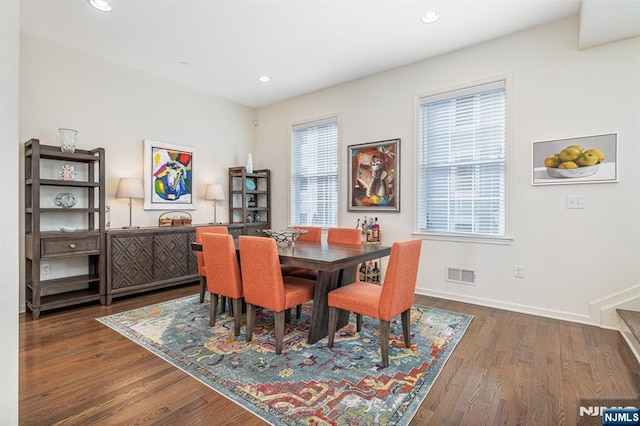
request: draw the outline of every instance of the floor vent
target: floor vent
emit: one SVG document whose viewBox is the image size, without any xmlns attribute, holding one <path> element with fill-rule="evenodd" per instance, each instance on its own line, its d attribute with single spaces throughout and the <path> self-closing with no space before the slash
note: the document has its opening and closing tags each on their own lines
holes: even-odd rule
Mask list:
<svg viewBox="0 0 640 426">
<path fill-rule="evenodd" d="M 468 285 L 476 285 L 476 271 L 472 269 L 464 268 L 459 267 L 447 266 L 446 275 L 446 281 L 458 283 Z"/>
</svg>

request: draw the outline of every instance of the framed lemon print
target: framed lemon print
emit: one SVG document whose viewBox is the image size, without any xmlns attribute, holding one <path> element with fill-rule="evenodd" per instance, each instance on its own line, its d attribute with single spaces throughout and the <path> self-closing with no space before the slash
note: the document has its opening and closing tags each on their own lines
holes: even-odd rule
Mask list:
<svg viewBox="0 0 640 426">
<path fill-rule="evenodd" d="M 533 185 L 571 184 L 613 182 L 617 182 L 618 178 L 617 165 L 617 133 L 535 142 L 533 144 Z"/>
</svg>

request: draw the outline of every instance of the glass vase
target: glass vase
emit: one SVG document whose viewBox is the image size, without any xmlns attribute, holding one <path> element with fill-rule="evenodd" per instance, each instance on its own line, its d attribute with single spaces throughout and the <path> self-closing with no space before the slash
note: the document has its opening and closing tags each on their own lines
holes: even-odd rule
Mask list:
<svg viewBox="0 0 640 426">
<path fill-rule="evenodd" d="M 76 146 L 76 140 L 77 130 L 64 128 L 59 128 L 60 143 L 60 147 L 62 152 L 67 152 L 74 153 Z"/>
</svg>

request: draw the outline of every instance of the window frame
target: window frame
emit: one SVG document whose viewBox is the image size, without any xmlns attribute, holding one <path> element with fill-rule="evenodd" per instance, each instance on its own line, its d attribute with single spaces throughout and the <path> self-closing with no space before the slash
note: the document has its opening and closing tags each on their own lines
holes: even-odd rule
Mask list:
<svg viewBox="0 0 640 426">
<path fill-rule="evenodd" d="M 414 195 L 414 221 L 412 235 L 428 240 L 469 243 L 509 245 L 513 242 L 513 238 L 510 234 L 510 222 L 509 194 L 511 175 L 510 159 L 511 127 L 511 74 L 507 74 L 459 84 L 416 94 L 414 102 L 414 123 L 415 141 L 414 174 L 415 178 Z M 419 154 L 421 150 L 421 100 L 429 97 L 442 96 L 455 92 L 501 81 L 504 81 L 505 99 L 505 122 L 504 187 L 504 235 L 473 234 L 444 232 L 426 232 L 419 229 L 419 216 L 421 208 L 419 204 L 421 186 L 419 181 L 420 175 L 420 159 Z"/>
</svg>

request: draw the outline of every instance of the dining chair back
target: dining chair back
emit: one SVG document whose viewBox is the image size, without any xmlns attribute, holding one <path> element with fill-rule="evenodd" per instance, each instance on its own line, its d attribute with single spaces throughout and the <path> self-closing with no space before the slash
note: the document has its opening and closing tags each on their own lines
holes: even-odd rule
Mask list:
<svg viewBox="0 0 640 426">
<path fill-rule="evenodd" d="M 309 231 L 306 233 L 301 235 L 298 239 L 298 241 L 321 242 L 322 232 L 322 227 L 306 226 L 295 226 L 296 229 L 303 229 Z"/>
<path fill-rule="evenodd" d="M 401 242 L 395 242 L 392 246 L 387 272 L 382 286 L 366 282 L 356 282 L 336 289 L 328 293 L 329 317 L 329 346 L 333 347 L 338 315 L 338 310 L 357 313 L 357 332 L 361 329 L 361 315 L 380 319 L 380 344 L 383 368 L 389 365 L 389 346 L 390 322 L 396 315 L 401 314 L 404 341 L 405 347 L 410 348 L 410 311 L 414 298 L 421 247 L 421 239 L 413 239 Z"/>
<path fill-rule="evenodd" d="M 332 227 L 334 228 L 329 228 L 327 236 L 327 243 L 353 244 L 361 244 L 361 240 L 362 236 L 361 230 L 356 228 L 346 228 Z"/>
<path fill-rule="evenodd" d="M 308 279 L 315 280 L 317 279 L 317 270 L 294 266 L 281 265 L 281 271 L 284 276 L 295 276 Z M 301 235 L 298 239 L 298 241 L 303 241 L 319 243 L 321 242 L 322 234 L 322 227 L 302 226 L 297 226 L 294 228 L 305 229 L 309 232 Z"/>
<path fill-rule="evenodd" d="M 203 303 L 205 295 L 207 288 L 206 280 L 205 263 L 203 254 L 200 250 L 196 255 L 197 257 L 197 261 L 198 273 L 200 277 L 200 303 Z M 228 228 L 225 226 L 204 226 L 200 227 L 196 227 L 195 241 L 202 244 L 202 235 L 206 233 L 215 233 L 228 234 Z"/>
<path fill-rule="evenodd" d="M 231 235 L 225 234 L 206 233 L 201 236 L 202 240 L 203 255 L 206 266 L 205 271 L 207 279 L 207 288 L 211 295 L 210 306 L 210 325 L 214 327 L 217 314 L 218 297 L 222 296 L 228 298 L 233 302 L 234 330 L 236 337 L 240 333 L 242 314 L 242 302 L 243 290 L 240 270 L 233 238 Z"/>
<path fill-rule="evenodd" d="M 247 323 L 246 342 L 251 341 L 254 327 L 256 305 L 274 312 L 275 324 L 276 354 L 281 354 L 283 344 L 285 315 L 292 307 L 297 306 L 299 315 L 302 303 L 313 299 L 316 282 L 298 277 L 283 276 L 281 272 L 276 241 L 270 238 L 266 238 L 247 236 L 239 236 L 238 240 L 239 248 L 244 299 L 247 305 Z"/>
</svg>

